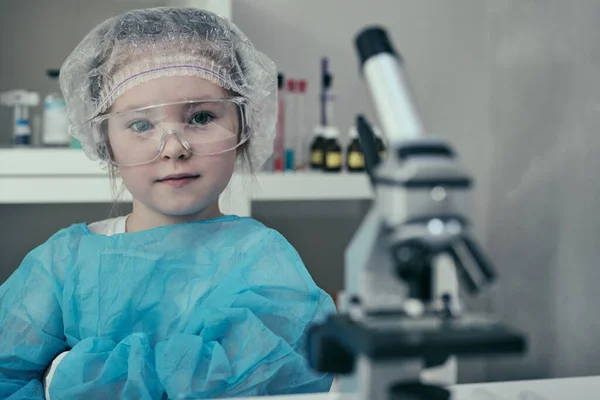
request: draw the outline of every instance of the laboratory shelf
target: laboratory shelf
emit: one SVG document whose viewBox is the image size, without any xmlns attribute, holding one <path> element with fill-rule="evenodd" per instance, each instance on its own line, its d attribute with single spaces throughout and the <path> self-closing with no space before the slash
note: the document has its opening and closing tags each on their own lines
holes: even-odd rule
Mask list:
<svg viewBox="0 0 600 400">
<path fill-rule="evenodd" d="M 107 171 L 102 169 L 98 163 L 88 160 L 81 150 L 73 149 L 0 149 L 0 204 L 108 203 L 114 200 Z M 364 174 L 352 174 L 344 173 L 336 174 L 305 172 L 291 173 L 258 173 L 255 178 L 235 174 L 226 195 L 228 208 L 239 214 L 249 214 L 252 201 L 259 200 L 267 201 L 312 200 L 356 200 L 372 198 L 372 194 L 368 180 Z M 120 201 L 131 201 L 130 195 L 126 192 Z"/>
</svg>

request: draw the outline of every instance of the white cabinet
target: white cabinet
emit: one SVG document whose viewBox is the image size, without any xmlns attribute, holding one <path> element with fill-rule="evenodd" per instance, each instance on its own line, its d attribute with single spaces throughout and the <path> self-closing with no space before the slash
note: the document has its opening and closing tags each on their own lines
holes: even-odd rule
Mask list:
<svg viewBox="0 0 600 400">
<path fill-rule="evenodd" d="M 113 201 L 108 174 L 95 162 L 89 161 L 81 150 L 67 149 L 2 149 L 0 153 L 0 204 L 42 204 L 109 203 Z M 373 198 L 369 182 L 365 174 L 331 174 L 306 172 L 285 174 L 260 173 L 255 177 L 234 175 L 228 188 L 222 197 L 222 207 L 224 212 L 247 216 L 251 214 L 251 203 L 258 200 L 265 201 L 356 200 Z M 130 202 L 130 195 L 126 192 L 121 201 Z"/>
</svg>

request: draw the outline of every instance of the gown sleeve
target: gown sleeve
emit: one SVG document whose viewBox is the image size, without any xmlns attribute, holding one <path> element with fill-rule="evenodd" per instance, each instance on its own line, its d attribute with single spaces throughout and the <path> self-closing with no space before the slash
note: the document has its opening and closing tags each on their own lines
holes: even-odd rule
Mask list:
<svg viewBox="0 0 600 400">
<path fill-rule="evenodd" d="M 53 267 L 55 263 L 60 263 L 65 260 L 57 259 L 52 240 L 30 252 L 18 268 L 0 288 L 0 398 L 12 400 L 23 399 L 45 399 L 41 381 L 45 370 L 56 356 L 68 348 L 63 332 L 63 323 L 60 299 L 62 291 L 61 285 Z"/>
</svg>

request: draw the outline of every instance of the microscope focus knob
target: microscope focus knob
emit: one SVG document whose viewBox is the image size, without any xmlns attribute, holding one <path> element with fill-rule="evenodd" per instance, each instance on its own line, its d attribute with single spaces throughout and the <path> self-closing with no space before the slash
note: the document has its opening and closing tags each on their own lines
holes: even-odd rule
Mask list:
<svg viewBox="0 0 600 400">
<path fill-rule="evenodd" d="M 422 301 L 430 301 L 432 296 L 432 291 L 431 284 L 432 274 L 431 263 L 433 254 L 429 248 L 423 243 L 419 241 L 407 241 L 409 242 L 399 243 L 392 247 L 392 254 L 394 258 L 396 275 L 408 285 L 408 297 Z"/>
<path fill-rule="evenodd" d="M 400 278 L 406 281 L 413 280 L 421 276 L 424 272 L 424 266 L 428 265 L 430 253 L 425 246 L 417 242 L 413 242 L 409 243 L 402 243 L 393 247 L 393 253 L 397 267 L 396 272 Z"/>
</svg>

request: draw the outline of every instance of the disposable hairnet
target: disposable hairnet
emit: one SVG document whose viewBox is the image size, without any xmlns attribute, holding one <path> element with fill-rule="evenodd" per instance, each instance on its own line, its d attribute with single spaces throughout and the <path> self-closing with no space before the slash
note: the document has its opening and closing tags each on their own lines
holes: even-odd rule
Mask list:
<svg viewBox="0 0 600 400">
<path fill-rule="evenodd" d="M 276 67 L 268 57 L 257 50 L 245 35 L 231 22 L 207 11 L 191 8 L 173 8 L 161 7 L 131 11 L 106 20 L 91 31 L 68 57 L 61 68 L 60 85 L 67 104 L 70 133 L 81 142 L 85 152 L 93 161 L 99 158 L 97 147 L 107 138 L 99 137 L 86 121 L 108 110 L 116 98 L 133 87 L 147 81 L 166 76 L 197 76 L 208 80 L 249 100 L 248 124 L 250 129 L 249 152 L 253 167 L 260 167 L 272 152 L 276 118 Z"/>
<path fill-rule="evenodd" d="M 51 399 L 157 399 L 242 397 L 329 391 L 333 377 L 312 371 L 308 364 L 306 342 L 308 327 L 336 311 L 332 299 L 314 283 L 296 251 L 281 235 L 252 219 L 226 216 L 211 220 L 166 226 L 139 232 L 106 236 L 91 233 L 86 224 L 78 224 L 59 232 L 27 256 L 19 268 L 0 288 L 0 398 L 22 398 L 31 393 L 39 393 L 26 398 L 43 399 L 40 379 L 51 361 L 62 351 L 69 351 L 58 365 L 49 387 Z"/>
</svg>

